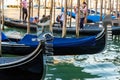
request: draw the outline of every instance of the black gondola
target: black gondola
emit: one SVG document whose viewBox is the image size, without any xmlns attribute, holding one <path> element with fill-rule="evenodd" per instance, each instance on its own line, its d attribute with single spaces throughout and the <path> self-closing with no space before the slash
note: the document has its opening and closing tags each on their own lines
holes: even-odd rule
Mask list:
<svg viewBox="0 0 120 80">
<path fill-rule="evenodd" d="M 0 76 L 1 80 L 41 80 L 43 75 L 44 67 L 43 61 L 44 43 L 43 45 L 41 41 L 40 43 L 36 49 L 32 52 L 27 55 L 23 56 L 6 57 L 1 56 L 0 59 Z"/>
<path fill-rule="evenodd" d="M 79 33 L 82 35 L 95 35 L 101 32 L 103 30 L 99 27 L 99 23 L 88 23 L 90 24 L 86 24 L 82 30 L 79 30 Z M 27 23 L 24 23 L 18 20 L 6 19 L 5 18 L 4 25 L 8 27 L 13 27 L 18 28 L 27 29 Z M 53 32 L 56 33 L 61 33 L 62 32 L 62 28 L 61 28 L 59 23 L 54 23 L 53 26 Z M 120 27 L 118 26 L 112 26 L 112 31 L 113 35 L 119 35 L 120 33 L 119 34 L 120 30 Z M 67 30 L 67 33 L 71 34 L 75 34 L 76 31 L 75 26 L 70 26 L 72 27 L 67 27 L 66 32 Z M 31 31 L 37 31 L 37 25 L 33 23 L 31 23 L 30 27 Z M 49 26 L 49 20 L 45 23 L 41 23 L 42 25 L 45 24 L 45 25 L 48 24 Z"/>
<path fill-rule="evenodd" d="M 82 55 L 80 54 L 91 54 L 98 53 L 104 49 L 105 48 L 106 40 L 107 29 L 106 24 L 109 24 L 104 22 L 107 22 L 105 18 L 105 21 L 103 21 L 103 25 L 106 27 L 103 27 L 102 31 L 98 34 L 93 36 L 89 36 L 80 38 L 60 38 L 52 36 L 50 35 L 52 34 L 47 34 L 45 35 L 47 42 L 45 42 L 49 45 L 47 46 L 46 46 L 48 50 L 48 52 L 54 53 L 56 55 L 66 55 L 64 54 L 69 55 L 78 54 Z M 109 21 L 110 25 L 112 24 L 111 21 L 110 15 L 109 17 L 107 16 L 106 16 Z M 49 49 L 52 48 L 54 49 Z M 44 26 L 43 28 L 45 28 Z"/>
</svg>

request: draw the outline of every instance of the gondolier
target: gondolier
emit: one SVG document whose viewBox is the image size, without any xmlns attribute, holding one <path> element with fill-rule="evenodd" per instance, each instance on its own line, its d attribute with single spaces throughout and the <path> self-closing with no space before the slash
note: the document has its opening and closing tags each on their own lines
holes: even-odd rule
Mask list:
<svg viewBox="0 0 120 80">
<path fill-rule="evenodd" d="M 28 1 L 24 0 L 21 2 L 22 10 L 22 18 L 24 22 L 26 22 L 27 16 L 28 15 L 27 10 L 27 2 Z"/>
<path fill-rule="evenodd" d="M 86 16 L 87 12 L 87 4 L 88 3 L 84 2 L 83 3 L 80 10 L 80 18 L 81 16 L 80 21 L 80 29 L 83 29 L 84 20 Z M 75 14 L 78 10 L 78 6 L 74 7 L 74 9 Z"/>
</svg>

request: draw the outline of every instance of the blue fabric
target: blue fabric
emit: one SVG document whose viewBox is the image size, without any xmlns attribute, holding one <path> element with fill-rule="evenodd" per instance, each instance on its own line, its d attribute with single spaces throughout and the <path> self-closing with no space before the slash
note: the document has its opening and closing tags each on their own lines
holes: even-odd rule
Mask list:
<svg viewBox="0 0 120 80">
<path fill-rule="evenodd" d="M 37 40 L 33 40 L 33 39 L 37 39 L 37 36 L 35 35 L 30 34 L 26 34 L 23 38 L 24 39 L 22 39 L 17 43 L 22 44 L 24 44 L 28 46 L 35 47 L 37 47 L 39 43 Z"/>
<path fill-rule="evenodd" d="M 99 22 L 100 20 L 100 14 L 95 14 L 97 15 L 89 15 L 87 16 L 87 20 L 90 20 L 94 22 Z M 72 15 L 72 18 L 76 18 L 76 16 L 75 12 L 73 12 L 67 11 L 67 15 L 69 16 Z M 114 19 L 117 17 L 111 15 L 111 18 Z M 63 9 L 62 7 L 61 12 L 64 12 L 64 8 Z M 103 20 L 105 16 L 103 14 L 102 18 Z"/>
<path fill-rule="evenodd" d="M 73 47 L 86 46 L 93 46 L 97 43 L 96 42 L 95 36 L 88 36 L 90 37 L 76 38 L 54 38 L 52 44 L 53 42 L 53 47 Z"/>
<path fill-rule="evenodd" d="M 34 18 L 32 17 L 30 17 L 30 22 L 33 22 L 34 20 Z"/>
<path fill-rule="evenodd" d="M 8 40 L 8 37 L 2 32 L 1 31 L 2 41 L 7 40 Z"/>
<path fill-rule="evenodd" d="M 100 14 L 95 14 L 97 15 L 88 15 L 87 18 L 88 20 L 92 20 L 94 22 L 99 22 L 100 20 Z M 117 18 L 115 16 L 111 16 L 112 20 L 113 19 Z M 102 18 L 103 20 L 105 16 L 103 14 Z"/>
<path fill-rule="evenodd" d="M 94 13 L 95 13 L 95 10 L 90 9 L 92 10 L 88 9 L 88 13 L 91 13 L 89 12 Z M 97 14 L 100 14 L 100 12 L 97 12 Z"/>
</svg>

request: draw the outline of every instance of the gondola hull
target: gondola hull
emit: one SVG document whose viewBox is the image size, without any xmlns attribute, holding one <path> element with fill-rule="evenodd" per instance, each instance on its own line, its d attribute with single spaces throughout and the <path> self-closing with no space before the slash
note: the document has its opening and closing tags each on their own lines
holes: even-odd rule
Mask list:
<svg viewBox="0 0 120 80">
<path fill-rule="evenodd" d="M 43 62 L 43 50 L 44 48 L 42 44 L 38 45 L 38 46 L 35 51 L 32 52 L 25 56 L 5 57 L 0 57 L 0 76 L 1 80 L 41 80 L 43 76 L 44 65 Z"/>
<path fill-rule="evenodd" d="M 89 27 L 89 25 L 84 26 L 83 29 L 79 30 L 79 34 L 82 35 L 95 35 L 101 32 L 101 27 L 100 29 L 99 25 L 91 25 L 91 23 Z M 66 29 L 66 33 L 71 34 L 76 34 L 76 30 L 75 26 L 71 26 L 73 27 L 67 27 Z M 119 35 L 120 33 L 119 34 L 120 30 L 120 26 L 112 26 L 112 34 L 115 35 Z M 53 32 L 56 33 L 62 33 L 62 28 L 58 26 L 54 25 L 56 26 L 53 26 Z"/>
<path fill-rule="evenodd" d="M 95 35 L 99 33 L 100 31 L 101 33 L 101 27 L 100 29 L 98 23 L 97 25 L 95 24 L 87 24 L 89 25 L 85 25 L 84 28 L 85 29 L 79 30 L 79 33 L 82 35 Z M 27 24 L 26 23 L 22 23 L 18 21 L 15 21 L 11 20 L 13 21 L 9 20 L 5 20 L 4 25 L 8 27 L 15 27 L 16 28 L 27 29 Z M 63 28 L 59 27 L 59 23 L 54 23 L 53 26 L 53 32 L 56 33 L 62 33 L 62 29 Z M 120 30 L 120 26 L 112 26 L 112 31 L 113 35 L 119 35 L 120 33 L 119 34 Z M 70 26 L 72 27 L 67 27 L 67 30 L 66 28 L 67 33 L 71 34 L 75 34 L 76 32 L 75 26 Z M 36 24 L 32 24 L 31 22 L 30 29 L 32 31 L 36 31 L 37 29 L 37 25 Z"/>
<path fill-rule="evenodd" d="M 33 47 L 19 44 L 11 44 L 10 42 L 6 44 L 6 41 L 4 44 L 3 42 L 1 47 L 2 49 L 2 53 L 5 54 L 7 53 L 8 54 L 21 55 L 26 55 L 32 52 L 37 48 L 35 47 Z"/>
<path fill-rule="evenodd" d="M 9 19 L 11 20 L 7 19 L 9 20 L 5 19 L 4 24 L 4 25 L 8 27 L 12 27 L 15 28 L 13 27 L 23 29 L 27 29 L 27 25 L 28 23 L 27 22 L 23 22 L 19 20 L 13 20 Z M 31 31 L 36 31 L 37 27 L 34 23 L 31 23 L 30 28 Z"/>
<path fill-rule="evenodd" d="M 79 55 L 88 54 L 92 54 L 99 53 L 104 50 L 106 42 L 105 37 L 104 35 L 103 38 L 99 39 L 100 40 L 95 41 L 95 45 L 87 46 L 76 46 L 78 47 L 74 46 L 62 47 L 53 47 L 53 53 L 59 55 L 63 55 L 67 54 L 72 55 L 74 52 L 74 55 L 78 55 L 79 53 Z M 63 45 L 64 45 L 64 44 L 63 43 Z"/>
</svg>

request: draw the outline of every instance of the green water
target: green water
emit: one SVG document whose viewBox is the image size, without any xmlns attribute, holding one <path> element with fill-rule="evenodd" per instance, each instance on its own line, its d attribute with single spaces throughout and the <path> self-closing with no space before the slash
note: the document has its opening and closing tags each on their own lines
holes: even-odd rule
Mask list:
<svg viewBox="0 0 120 80">
<path fill-rule="evenodd" d="M 53 56 L 53 63 L 51 64 L 47 63 L 47 68 L 48 66 L 47 70 L 45 80 L 120 80 L 120 36 L 113 36 L 113 37 L 112 41 L 108 42 L 110 43 L 105 46 L 107 46 L 105 50 L 97 54 L 91 55 L 84 55 L 68 56 Z"/>
</svg>

